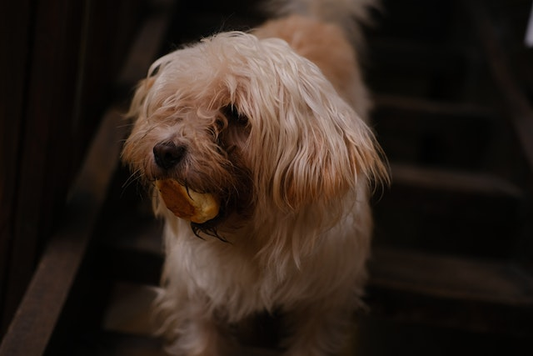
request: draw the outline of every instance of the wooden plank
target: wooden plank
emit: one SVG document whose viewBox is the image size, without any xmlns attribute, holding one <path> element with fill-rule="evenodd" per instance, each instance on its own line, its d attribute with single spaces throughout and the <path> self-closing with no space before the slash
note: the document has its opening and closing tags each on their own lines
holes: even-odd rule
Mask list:
<svg viewBox="0 0 533 356">
<path fill-rule="evenodd" d="M 481 256 L 508 254 L 512 247 L 513 233 L 517 231 L 519 224 L 517 212 L 522 202 L 522 191 L 514 185 L 491 175 L 418 168 L 406 165 L 392 164 L 393 186 L 382 197 L 378 196 L 375 204 L 376 230 L 376 242 L 435 249 L 440 247 L 449 252 L 453 251 Z M 104 256 L 108 256 L 109 270 L 114 278 L 157 285 L 162 262 L 161 249 L 161 233 L 162 223 L 148 213 L 142 214 L 132 205 L 117 208 L 113 220 L 108 223 L 106 230 L 100 238 L 101 250 Z M 505 233 L 508 244 L 502 246 L 500 233 Z M 114 256 L 121 256 L 118 263 Z M 132 195 L 137 193 L 131 188 Z"/>
<path fill-rule="evenodd" d="M 414 186 L 422 189 L 426 188 L 439 190 L 445 193 L 466 193 L 474 195 L 503 196 L 518 200 L 524 196 L 524 192 L 516 186 L 504 180 L 490 174 L 464 171 L 429 168 L 422 168 L 409 165 L 399 164 L 391 164 L 391 169 L 394 181 L 398 184 Z"/>
<path fill-rule="evenodd" d="M 533 172 L 533 108 L 530 100 L 520 86 L 516 77 L 522 73 L 513 72 L 508 56 L 499 40 L 498 35 L 493 25 L 485 3 L 478 0 L 470 0 L 461 3 L 473 24 L 485 54 L 489 58 L 488 63 L 492 75 L 502 96 L 503 101 L 510 115 L 506 115 L 511 125 L 514 129 L 514 134 L 520 145 L 527 169 L 526 181 L 529 199 L 525 214 L 525 224 L 522 230 L 521 238 L 517 246 L 516 254 L 533 272 L 533 241 L 531 237 L 533 233 L 533 188 L 532 180 Z"/>
<path fill-rule="evenodd" d="M 512 317 L 525 321 L 530 315 L 522 312 L 530 302 L 529 292 L 530 278 L 512 265 L 502 262 L 450 257 L 434 254 L 383 248 L 378 240 L 378 244 L 371 265 L 370 296 L 372 309 L 379 313 L 386 313 L 379 310 L 390 310 L 418 322 L 427 322 L 426 316 L 433 315 L 436 323 L 443 323 L 456 327 L 463 321 L 470 328 L 481 328 L 495 330 L 496 324 L 487 325 L 483 313 L 489 319 L 496 315 L 501 319 L 504 314 L 510 318 L 501 324 L 511 323 Z M 102 241 L 112 244 L 111 251 L 123 250 L 120 259 L 121 263 L 109 269 L 116 279 L 154 284 L 158 283 L 155 278 L 150 281 L 144 277 L 144 271 L 138 271 L 138 264 L 142 265 L 143 270 L 159 271 L 162 263 L 161 253 L 154 245 L 160 236 L 160 222 L 146 217 L 139 219 L 138 212 L 131 211 L 111 225 L 108 238 L 104 236 Z M 482 196 L 507 198 L 511 200 L 519 199 L 521 191 L 514 186 L 491 176 L 444 171 L 423 170 L 393 165 L 393 177 L 416 188 L 425 187 L 420 193 L 421 197 L 427 189 L 444 190 L 443 197 L 455 191 L 473 193 Z M 397 204 L 412 204 L 419 207 L 420 201 L 410 195 Z M 111 239 L 119 231 L 123 232 L 127 240 Z M 501 249 L 502 236 L 498 236 L 497 245 Z M 447 240 L 454 240 L 454 235 L 442 236 Z M 480 236 L 481 244 L 486 242 L 487 236 Z M 478 304 L 478 311 L 472 312 L 473 304 Z M 425 240 L 433 240 L 434 236 L 424 235 Z M 393 213 L 406 209 L 400 205 Z M 482 246 L 475 244 L 474 249 L 483 250 Z M 444 310 L 443 306 L 452 308 L 451 311 Z M 379 230 L 384 228 L 379 224 L 375 228 Z M 494 210 L 489 204 L 485 209 Z M 522 278 L 527 282 L 522 285 Z M 392 225 L 391 230 L 398 229 Z M 510 242 L 506 234 L 505 239 Z M 481 323 L 481 327 L 474 324 Z"/>
<path fill-rule="evenodd" d="M 415 114 L 423 114 L 429 120 L 447 119 L 456 120 L 478 120 L 491 121 L 495 119 L 494 114 L 492 109 L 478 104 L 446 101 L 439 101 L 417 98 L 408 97 L 399 95 L 382 94 L 378 94 L 373 98 L 377 109 L 405 112 Z"/>
<path fill-rule="evenodd" d="M 408 40 L 395 36 L 383 38 L 369 38 L 368 61 L 371 65 L 365 66 L 365 76 L 373 92 L 390 93 L 401 93 L 405 96 L 416 97 L 422 97 L 441 100 L 461 100 L 466 91 L 469 77 L 466 54 L 449 39 L 446 43 L 436 42 L 427 42 Z"/>
<path fill-rule="evenodd" d="M 137 283 L 141 283 L 154 286 L 159 285 L 163 262 L 163 255 L 141 249 L 119 248 L 116 246 L 102 246 L 100 256 L 102 263 L 107 265 L 109 270 L 105 277 L 115 280 L 125 281 Z M 157 239 L 161 236 L 155 236 Z"/>
<path fill-rule="evenodd" d="M 381 36 L 398 38 L 398 40 L 407 39 L 413 39 L 419 42 L 437 44 L 447 43 L 452 28 L 455 24 L 455 2 L 443 0 L 437 0 L 430 2 L 418 0 L 402 0 L 401 2 L 392 0 L 383 0 L 381 10 L 377 15 L 375 21 L 376 25 L 372 32 L 376 32 Z"/>
<path fill-rule="evenodd" d="M 77 108 L 72 125 L 72 135 L 78 139 L 73 142 L 74 159 L 78 162 L 82 160 L 98 125 L 99 121 L 107 108 L 115 100 L 117 75 L 123 66 L 133 39 L 141 26 L 143 18 L 146 14 L 146 0 L 92 0 L 83 2 L 86 16 L 82 25 L 82 47 L 79 54 L 79 60 L 80 73 L 77 85 L 79 89 L 76 96 Z"/>
<path fill-rule="evenodd" d="M 463 328 L 449 327 L 445 325 L 435 325 L 402 319 L 385 318 L 371 311 L 369 315 L 363 315 L 358 319 L 357 352 L 351 355 L 378 356 L 390 355 L 407 356 L 449 356 L 490 355 L 523 356 L 528 355 L 531 350 L 531 336 L 516 337 L 516 335 L 498 334 L 491 332 L 480 332 L 476 330 L 467 330 Z M 451 319 L 456 316 L 455 310 L 445 305 L 441 314 L 448 314 Z M 391 295 L 391 300 L 396 296 Z"/>
<path fill-rule="evenodd" d="M 391 35 L 392 36 L 370 37 L 368 41 L 369 55 L 373 62 L 379 63 L 380 69 L 413 70 L 419 73 L 430 73 L 436 70 L 443 70 L 451 64 L 457 66 L 461 63 L 462 55 L 459 47 L 453 47 L 453 45 L 445 44 L 438 42 L 425 42 L 418 40 L 409 39 Z"/>
<path fill-rule="evenodd" d="M 400 246 L 475 257 L 511 258 L 522 224 L 521 213 L 525 197 L 523 191 L 511 184 L 497 177 L 488 174 L 425 168 L 400 164 L 392 164 L 392 187 L 381 197 L 377 197 L 374 208 L 374 214 L 376 222 L 375 235 L 376 242 L 381 244 L 385 243 Z M 500 241 L 505 236 L 505 245 Z"/>
<path fill-rule="evenodd" d="M 25 91 L 27 83 L 25 70 L 29 60 L 30 38 L 30 15 L 28 9 L 31 1 L 25 0 L 15 2 L 9 1 L 0 1 L 0 13 L 7 14 L 0 23 L 0 43 L 9 50 L 4 51 L 0 57 L 0 68 L 10 68 L 4 71 L 3 79 L 0 83 L 0 173 L 0 224 L 0 292 L 0 338 L 4 333 L 8 323 L 3 307 L 7 293 L 7 274 L 11 259 L 9 251 L 10 251 L 14 233 L 14 214 L 16 203 L 16 194 L 19 177 L 18 173 L 21 156 L 20 148 L 21 134 L 23 126 Z"/>
<path fill-rule="evenodd" d="M 119 87 L 127 87 L 128 91 L 132 89 L 132 85 L 136 84 L 138 80 L 144 78 L 148 73 L 148 69 L 160 51 L 164 36 L 170 25 L 171 16 L 173 11 L 174 1 L 170 0 L 155 0 L 154 2 L 151 16 L 146 19 L 141 30 L 135 42 L 130 50 L 130 55 L 122 70 L 117 83 Z"/>
<path fill-rule="evenodd" d="M 487 62 L 501 94 L 511 113 L 508 117 L 515 130 L 515 133 L 521 145 L 528 163 L 530 170 L 533 170 L 533 111 L 530 102 L 518 84 L 516 77 L 517 73 L 513 73 L 510 68 L 508 59 L 499 42 L 498 37 L 493 26 L 485 4 L 478 0 L 471 0 L 460 3 L 464 7 L 472 22 L 476 31 L 482 47 L 486 55 L 489 60 Z"/>
<path fill-rule="evenodd" d="M 79 349 L 75 352 L 70 353 L 71 356 L 118 356 L 122 355 L 133 356 L 164 356 L 168 355 L 163 349 L 161 340 L 147 336 L 127 334 L 109 331 L 104 331 L 94 335 L 94 339 L 89 342 L 83 343 L 79 345 Z"/>
<path fill-rule="evenodd" d="M 479 169 L 486 164 L 488 152 L 492 137 L 495 133 L 495 115 L 488 109 L 478 105 L 449 102 L 439 102 L 430 100 L 410 98 L 402 95 L 376 95 L 375 100 L 376 107 L 373 113 L 372 118 L 378 134 L 379 141 L 390 160 L 411 163 L 454 168 L 473 169 Z"/>
<path fill-rule="evenodd" d="M 371 268 L 371 283 L 376 286 L 380 286 L 395 290 L 404 290 L 435 297 L 462 300 L 470 300 L 509 305 L 518 307 L 533 308 L 533 277 L 523 273 L 513 265 L 495 260 L 470 259 L 419 252 L 412 250 L 378 247 L 374 250 Z"/>
<path fill-rule="evenodd" d="M 12 356 L 19 355 L 41 355 L 47 344 L 82 259 L 101 206 L 105 198 L 107 185 L 115 169 L 121 146 L 120 142 L 125 133 L 117 129 L 122 119 L 116 110 L 111 110 L 104 118 L 98 134 L 88 154 L 87 159 L 71 192 L 64 219 L 64 224 L 52 238 L 46 249 L 20 306 L 0 348 L 0 355 Z"/>
<path fill-rule="evenodd" d="M 163 351 L 163 343 L 159 340 L 151 337 L 111 332 L 104 332 L 96 336 L 97 342 L 84 346 L 84 350 L 77 351 L 73 356 L 91 356 L 95 355 L 104 356 L 116 356 L 120 355 L 137 356 L 162 356 L 169 355 Z M 253 348 L 246 348 L 241 352 L 232 356 L 280 356 L 281 353 L 268 350 Z"/>
<path fill-rule="evenodd" d="M 85 252 L 99 212 L 105 198 L 107 187 L 116 168 L 126 128 L 123 124 L 122 109 L 112 108 L 105 114 L 98 132 L 71 192 L 66 208 L 63 224 L 48 244 L 21 304 L 0 347 L 0 356 L 8 356 L 22 355 L 27 356 L 40 355 L 44 352 Z M 141 30 L 140 39 L 147 40 L 141 35 L 148 32 L 155 36 L 143 45 L 134 45 L 128 59 L 138 65 L 125 64 L 128 71 L 122 73 L 118 80 L 122 83 L 134 77 L 141 78 L 146 70 L 148 57 L 155 57 L 157 48 L 154 43 L 162 40 L 166 26 L 156 26 L 160 32 L 153 32 L 153 22 L 149 22 Z M 159 17 L 167 26 L 172 12 L 167 8 L 166 17 Z"/>
<path fill-rule="evenodd" d="M 75 162 L 71 161 L 71 124 L 75 101 L 80 28 L 79 24 L 82 13 L 81 3 L 74 3 L 64 0 L 57 0 L 50 3 L 37 2 L 32 8 L 35 17 L 32 22 L 31 43 L 31 58 L 27 64 L 25 76 L 27 84 L 22 120 L 22 125 L 16 192 L 17 197 L 13 215 L 13 237 L 10 249 L 10 260 L 6 289 L 7 293 L 4 306 L 6 321 L 10 320 L 30 280 L 43 246 L 43 239 L 50 235 L 52 227 L 59 215 L 71 180 Z M 65 21 L 57 21 L 59 15 Z"/>
<path fill-rule="evenodd" d="M 500 333 L 504 335 L 529 336 L 533 333 L 533 277 L 517 266 L 504 261 L 468 259 L 380 246 L 374 249 L 373 259 L 370 264 L 370 281 L 368 287 L 368 301 L 374 317 L 384 317 L 397 321 L 445 327 L 480 332 Z"/>
</svg>

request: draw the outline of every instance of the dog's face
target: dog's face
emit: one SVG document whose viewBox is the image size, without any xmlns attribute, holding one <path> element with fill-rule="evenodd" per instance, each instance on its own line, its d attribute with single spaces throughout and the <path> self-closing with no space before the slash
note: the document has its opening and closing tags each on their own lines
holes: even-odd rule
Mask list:
<svg viewBox="0 0 533 356">
<path fill-rule="evenodd" d="M 131 134 L 124 147 L 123 158 L 131 167 L 133 172 L 148 184 L 156 179 L 173 178 L 192 190 L 214 194 L 221 202 L 221 215 L 206 224 L 211 228 L 235 215 L 244 220 L 276 211 L 289 215 L 309 205 L 326 207 L 351 189 L 355 191 L 358 184 L 367 184 L 368 178 L 380 178 L 386 175 L 373 135 L 365 124 L 341 98 L 316 66 L 293 52 L 286 43 L 279 40 L 259 40 L 252 35 L 240 33 L 225 33 L 213 37 L 194 46 L 176 51 L 157 60 L 150 69 L 148 78 L 140 83 L 131 106 L 130 113 L 136 120 Z"/>
</svg>

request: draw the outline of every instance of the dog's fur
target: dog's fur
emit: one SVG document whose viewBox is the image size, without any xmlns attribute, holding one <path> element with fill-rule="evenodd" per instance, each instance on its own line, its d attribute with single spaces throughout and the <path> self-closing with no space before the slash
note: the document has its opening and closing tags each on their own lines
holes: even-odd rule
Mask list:
<svg viewBox="0 0 533 356">
<path fill-rule="evenodd" d="M 173 355 L 227 355 L 233 352 L 234 343 L 228 332 L 231 326 L 259 312 L 281 311 L 288 333 L 283 342 L 284 354 L 294 356 L 330 355 L 340 348 L 353 311 L 362 304 L 360 300 L 366 275 L 365 264 L 369 256 L 372 221 L 368 200 L 372 183 L 387 180 L 387 170 L 374 137 L 366 123 L 370 102 L 360 71 L 352 41 L 360 42 L 361 38 L 352 22 L 353 16 L 363 20 L 369 0 L 288 0 L 277 2 L 280 18 L 272 20 L 250 33 L 232 32 L 218 34 L 160 58 L 150 68 L 148 77 L 140 83 L 132 103 L 130 114 L 135 120 L 132 132 L 124 147 L 123 158 L 131 167 L 134 175 L 150 186 L 155 179 L 173 178 L 194 191 L 212 193 L 221 201 L 220 216 L 203 224 L 194 224 L 175 217 L 166 207 L 154 189 L 154 208 L 157 215 L 165 219 L 164 239 L 166 256 L 157 308 L 164 320 L 160 328 L 170 339 L 168 350 Z M 153 149 L 159 142 L 181 147 L 180 160 L 170 167 L 162 168 L 154 158 Z"/>
</svg>

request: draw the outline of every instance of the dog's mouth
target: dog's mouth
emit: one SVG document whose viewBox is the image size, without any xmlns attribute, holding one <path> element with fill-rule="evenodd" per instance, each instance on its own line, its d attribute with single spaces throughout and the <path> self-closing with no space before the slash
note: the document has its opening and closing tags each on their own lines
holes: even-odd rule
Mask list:
<svg viewBox="0 0 533 356">
<path fill-rule="evenodd" d="M 166 207 L 177 217 L 197 223 L 201 224 L 216 217 L 219 213 L 220 203 L 219 199 L 215 195 L 194 190 L 174 179 L 159 179 L 155 181 L 155 186 L 159 192 L 161 198 Z"/>
<path fill-rule="evenodd" d="M 218 228 L 226 219 L 231 212 L 231 207 L 235 204 L 230 204 L 227 197 L 213 194 L 208 191 L 192 188 L 187 184 L 172 178 L 157 178 L 154 185 L 167 209 L 173 213 L 176 217 L 189 221 L 191 228 L 195 235 L 203 239 L 207 236 L 215 237 L 222 241 L 227 242 L 227 240 L 219 233 Z"/>
<path fill-rule="evenodd" d="M 173 181 L 172 185 L 178 185 L 181 192 L 177 194 L 174 190 L 179 188 L 172 187 L 169 196 L 165 199 L 164 192 L 159 189 L 159 196 L 169 210 L 176 216 L 190 222 L 190 226 L 195 235 L 201 238 L 214 237 L 227 243 L 227 233 L 241 227 L 253 211 L 252 206 L 253 187 L 248 171 L 244 169 L 237 169 L 238 165 L 231 165 L 232 170 L 226 176 L 213 174 L 208 176 L 204 174 L 199 174 L 195 171 L 186 171 L 182 168 L 178 173 L 177 170 L 157 172 L 152 181 L 157 190 L 157 181 Z M 198 211 L 205 209 L 196 205 L 193 197 L 203 201 L 206 196 L 211 196 L 217 205 L 216 214 L 204 214 L 207 218 L 196 219 L 190 218 Z M 165 200 L 171 200 L 172 195 L 179 195 L 180 201 L 173 205 Z M 182 204 L 191 205 L 191 212 L 182 214 Z"/>
<path fill-rule="evenodd" d="M 198 223 L 192 222 L 190 224 L 193 232 L 198 238 L 204 239 L 205 235 L 209 236 L 214 237 L 224 242 L 229 242 L 224 236 L 219 233 L 218 228 L 221 223 L 225 220 L 225 210 L 221 209 L 218 214 L 214 218 L 202 223 Z"/>
<path fill-rule="evenodd" d="M 241 190 L 239 195 L 223 194 L 218 197 L 220 204 L 218 214 L 213 218 L 202 223 L 190 222 L 191 228 L 195 235 L 203 239 L 206 236 L 214 237 L 224 242 L 229 242 L 226 235 L 228 231 L 232 231 L 241 228 L 245 222 L 249 219 L 253 212 L 253 205 L 251 199 L 251 192 L 245 190 Z"/>
</svg>

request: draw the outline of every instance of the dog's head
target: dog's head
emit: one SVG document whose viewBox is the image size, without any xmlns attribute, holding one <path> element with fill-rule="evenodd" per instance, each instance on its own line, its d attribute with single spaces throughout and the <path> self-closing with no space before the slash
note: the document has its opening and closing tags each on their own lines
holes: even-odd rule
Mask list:
<svg viewBox="0 0 533 356">
<path fill-rule="evenodd" d="M 241 221 L 275 211 L 290 215 L 307 206 L 330 206 L 348 192 L 357 190 L 358 185 L 368 184 L 369 179 L 382 179 L 386 174 L 374 137 L 366 125 L 340 96 L 316 66 L 292 51 L 285 42 L 275 39 L 260 40 L 249 34 L 231 32 L 217 35 L 190 47 L 178 50 L 157 60 L 150 69 L 148 77 L 139 84 L 129 112 L 136 122 L 124 148 L 123 158 L 131 167 L 133 172 L 147 183 L 163 178 L 173 178 L 191 189 L 216 195 L 221 203 L 221 215 L 205 225 L 210 228 L 237 215 Z"/>
</svg>

